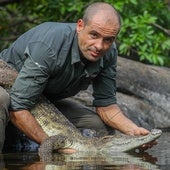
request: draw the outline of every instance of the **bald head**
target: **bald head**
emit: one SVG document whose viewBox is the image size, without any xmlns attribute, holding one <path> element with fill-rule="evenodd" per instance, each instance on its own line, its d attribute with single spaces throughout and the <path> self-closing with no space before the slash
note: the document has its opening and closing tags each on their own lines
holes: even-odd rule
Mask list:
<svg viewBox="0 0 170 170">
<path fill-rule="evenodd" d="M 83 20 L 85 24 L 87 24 L 97 15 L 99 15 L 106 23 L 110 23 L 110 24 L 114 23 L 118 23 L 120 29 L 121 25 L 121 23 L 120 16 L 114 7 L 107 3 L 103 2 L 97 2 L 92 4 L 87 7 L 84 13 Z"/>
</svg>

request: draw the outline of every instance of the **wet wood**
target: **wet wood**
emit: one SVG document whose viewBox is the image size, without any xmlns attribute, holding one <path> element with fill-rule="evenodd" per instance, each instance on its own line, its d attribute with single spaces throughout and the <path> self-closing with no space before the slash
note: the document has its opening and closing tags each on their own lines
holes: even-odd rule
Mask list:
<svg viewBox="0 0 170 170">
<path fill-rule="evenodd" d="M 121 57 L 118 58 L 117 77 L 117 88 L 119 93 L 118 96 L 118 101 L 119 103 L 127 114 L 133 117 L 133 114 L 137 118 L 142 120 L 141 116 L 143 113 L 143 122 L 147 122 L 153 126 L 163 128 L 170 128 L 170 68 L 153 66 L 144 64 L 131 60 L 126 59 Z"/>
<path fill-rule="evenodd" d="M 155 128 L 170 128 L 170 68 L 153 66 L 144 64 L 131 60 L 120 57 L 118 57 L 117 78 L 117 101 L 120 106 L 126 115 L 135 122 L 135 123 L 148 129 Z M 88 90 L 80 92 L 80 93 L 73 97 L 73 99 L 80 102 L 90 106 L 93 99 L 91 95 L 92 91 L 91 86 Z"/>
</svg>

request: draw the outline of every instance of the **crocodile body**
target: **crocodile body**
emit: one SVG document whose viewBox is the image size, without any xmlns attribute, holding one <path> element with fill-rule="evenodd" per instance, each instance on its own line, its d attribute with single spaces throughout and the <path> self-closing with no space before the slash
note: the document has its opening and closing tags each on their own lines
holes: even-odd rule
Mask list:
<svg viewBox="0 0 170 170">
<path fill-rule="evenodd" d="M 77 150 L 77 151 L 88 152 L 112 153 L 113 152 L 124 152 L 135 149 L 144 144 L 152 141 L 158 138 L 162 134 L 161 130 L 152 130 L 148 135 L 144 136 L 140 136 L 134 137 L 136 136 L 119 135 L 107 136 L 99 138 L 88 138 L 84 137 L 74 125 L 69 121 L 65 117 L 57 108 L 44 97 L 40 97 L 39 101 L 31 111 L 31 112 L 42 128 L 49 137 L 48 139 L 44 141 L 40 147 L 39 152 L 40 156 L 46 155 L 54 150 L 61 148 L 73 148 Z M 11 67 L 6 63 L 0 59 L 0 85 L 6 89 L 10 89 L 15 80 L 17 76 L 17 72 Z"/>
</svg>

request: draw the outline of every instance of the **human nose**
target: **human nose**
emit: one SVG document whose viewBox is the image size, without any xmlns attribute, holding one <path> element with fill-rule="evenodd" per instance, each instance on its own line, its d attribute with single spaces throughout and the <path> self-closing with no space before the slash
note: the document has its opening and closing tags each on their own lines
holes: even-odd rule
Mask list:
<svg viewBox="0 0 170 170">
<path fill-rule="evenodd" d="M 103 48 L 103 40 L 102 39 L 98 39 L 97 41 L 96 39 L 95 47 L 97 51 L 101 51 Z"/>
</svg>

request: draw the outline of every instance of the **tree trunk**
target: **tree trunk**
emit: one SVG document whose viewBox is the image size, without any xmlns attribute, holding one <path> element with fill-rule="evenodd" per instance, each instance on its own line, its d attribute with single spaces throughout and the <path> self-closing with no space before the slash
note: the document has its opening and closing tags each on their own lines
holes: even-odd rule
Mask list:
<svg viewBox="0 0 170 170">
<path fill-rule="evenodd" d="M 125 96 L 119 97 L 119 102 L 121 106 L 126 101 L 126 106 L 128 113 L 137 111 L 136 114 L 140 111 L 140 113 L 145 115 L 149 118 L 153 119 L 154 125 L 155 127 L 166 128 L 170 128 L 170 69 L 163 67 L 152 66 L 144 64 L 123 58 L 119 57 L 118 61 L 117 74 L 117 86 L 118 92 L 122 93 Z"/>
</svg>

